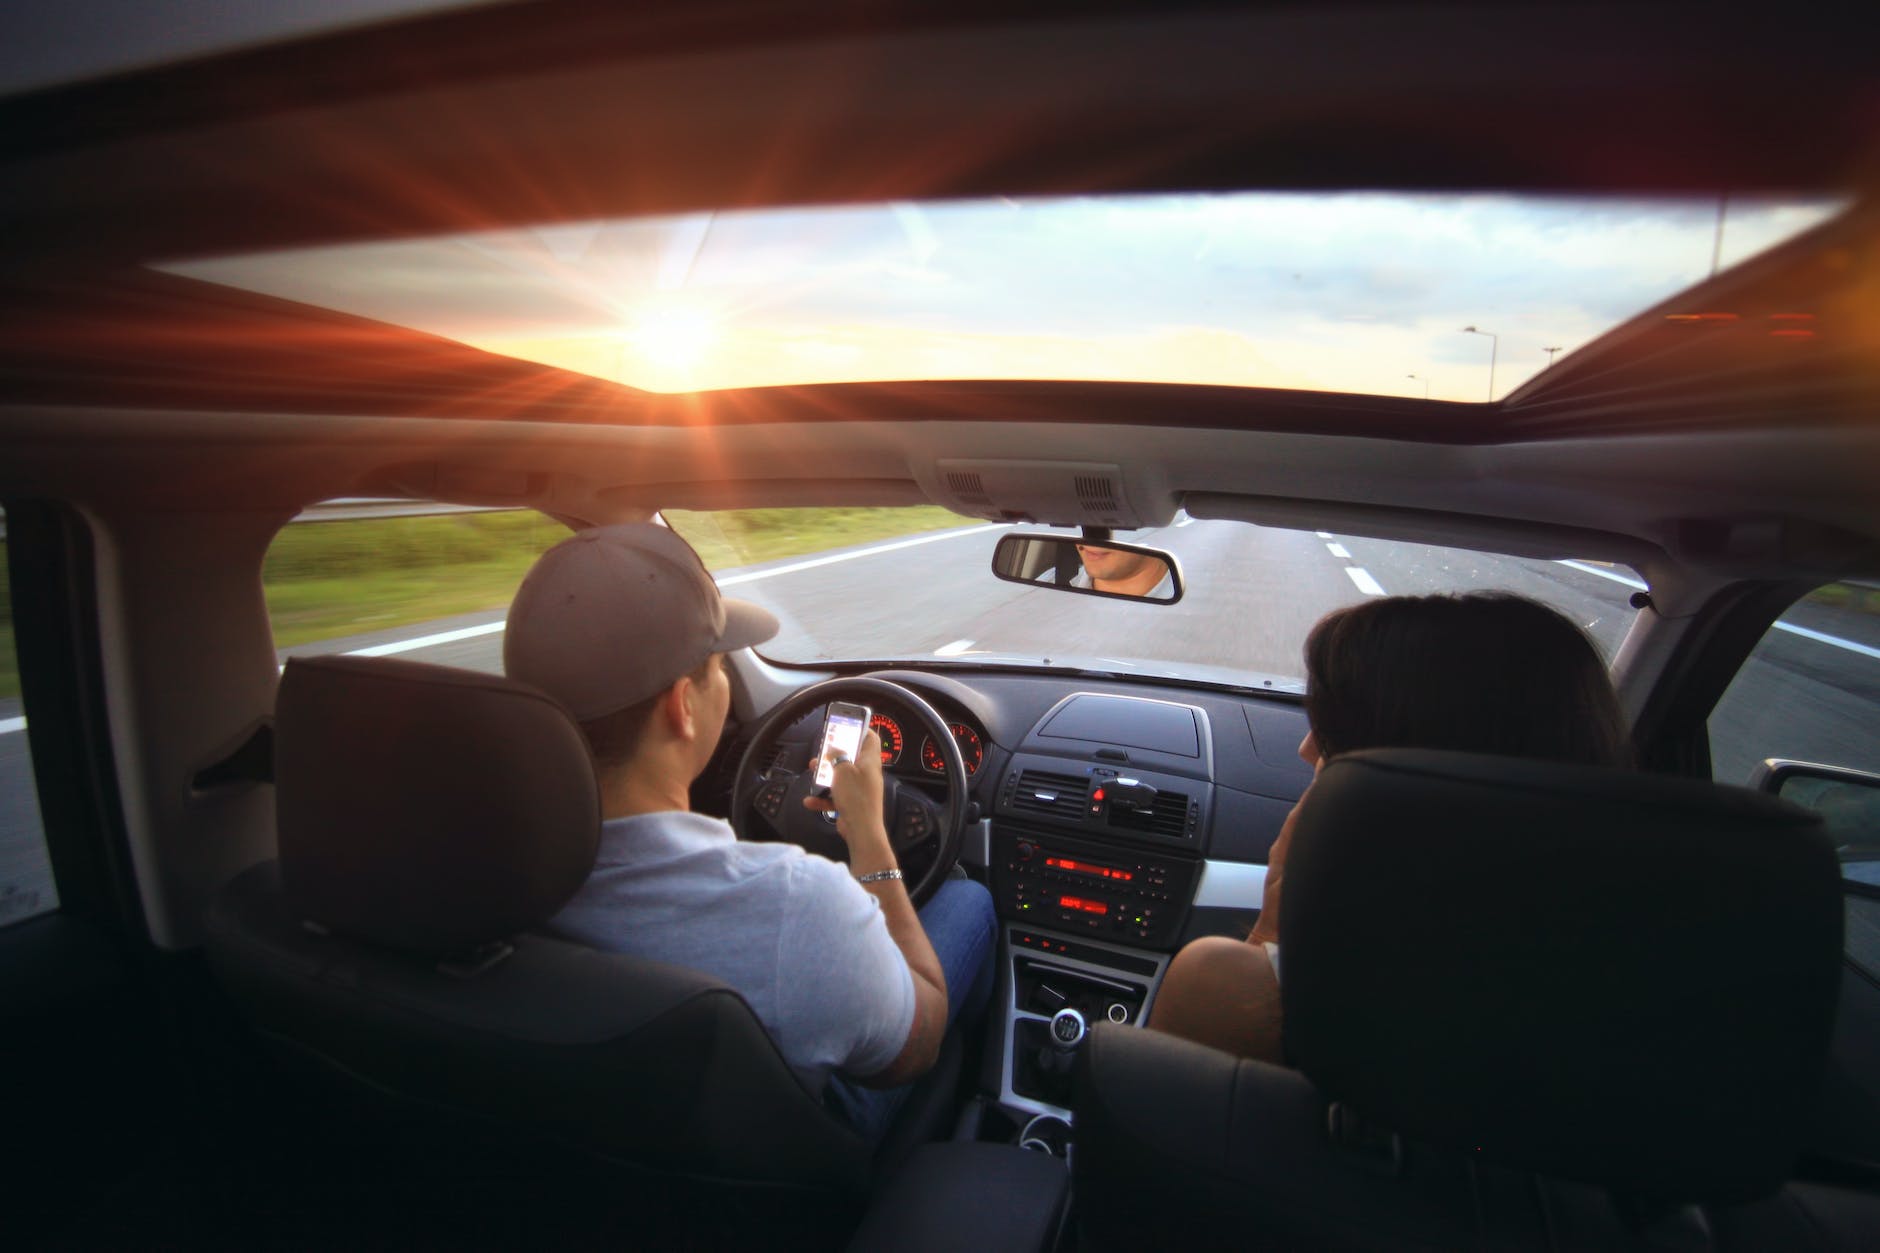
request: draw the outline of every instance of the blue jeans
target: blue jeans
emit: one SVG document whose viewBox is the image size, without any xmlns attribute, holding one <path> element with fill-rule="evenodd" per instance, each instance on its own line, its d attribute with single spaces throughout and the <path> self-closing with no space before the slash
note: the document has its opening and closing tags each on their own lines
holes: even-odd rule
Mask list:
<svg viewBox="0 0 1880 1253">
<path fill-rule="evenodd" d="M 997 922 L 990 892 L 982 885 L 971 880 L 948 879 L 917 915 L 942 967 L 948 992 L 947 1023 L 949 1030 L 963 1012 L 977 1016 L 989 1002 L 994 980 Z M 912 1088 L 912 1084 L 890 1089 L 868 1089 L 838 1075 L 831 1078 L 825 1092 L 825 1102 L 871 1142 L 879 1142 Z"/>
</svg>

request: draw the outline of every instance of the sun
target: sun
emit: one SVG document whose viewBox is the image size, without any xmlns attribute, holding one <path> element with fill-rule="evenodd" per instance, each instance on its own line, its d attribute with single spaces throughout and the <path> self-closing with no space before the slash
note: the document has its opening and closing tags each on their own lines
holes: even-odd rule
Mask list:
<svg viewBox="0 0 1880 1253">
<path fill-rule="evenodd" d="M 707 311 L 692 307 L 668 306 L 645 310 L 633 324 L 625 338 L 643 362 L 663 371 L 681 373 L 689 371 L 703 360 L 719 339 L 718 321 Z"/>
</svg>

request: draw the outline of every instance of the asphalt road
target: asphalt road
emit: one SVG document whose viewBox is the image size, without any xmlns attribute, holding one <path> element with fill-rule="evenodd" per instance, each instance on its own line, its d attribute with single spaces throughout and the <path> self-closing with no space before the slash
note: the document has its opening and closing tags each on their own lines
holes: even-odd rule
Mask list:
<svg viewBox="0 0 1880 1253">
<path fill-rule="evenodd" d="M 987 566 L 1001 527 L 972 527 L 720 573 L 727 593 L 767 604 L 785 625 L 766 653 L 787 660 L 1018 656 L 1118 669 L 1181 666 L 1255 687 L 1298 683 L 1300 645 L 1310 625 L 1330 609 L 1373 595 L 1479 588 L 1509 589 L 1550 603 L 1584 627 L 1610 660 L 1632 619 L 1630 572 L 1597 566 L 1472 554 L 1417 545 L 1184 519 L 1173 526 L 1133 538 L 1175 552 L 1189 581 L 1184 601 L 1172 608 L 1118 603 L 995 580 Z M 1717 777 L 1741 782 L 1764 756 L 1779 755 L 1880 770 L 1880 739 L 1871 722 L 1880 701 L 1880 620 L 1850 612 L 1803 605 L 1784 620 L 1804 633 L 1778 631 L 1739 677 L 1711 723 Z M 38 832 L 27 742 L 16 705 L 0 701 L 0 923 L 51 907 L 53 890 Z M 501 611 L 307 645 L 282 654 L 374 651 L 492 672 L 501 671 Z"/>
</svg>

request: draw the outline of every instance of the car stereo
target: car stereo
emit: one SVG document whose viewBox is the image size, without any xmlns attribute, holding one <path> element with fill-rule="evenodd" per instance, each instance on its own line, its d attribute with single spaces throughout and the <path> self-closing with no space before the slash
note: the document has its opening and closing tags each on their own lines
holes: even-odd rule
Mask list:
<svg viewBox="0 0 1880 1253">
<path fill-rule="evenodd" d="M 1001 918 L 1138 947 L 1167 947 L 1178 937 L 1197 880 L 1200 863 L 1191 858 L 1178 858 L 1156 849 L 1127 848 L 1001 827 L 992 835 L 992 880 L 995 899 Z"/>
</svg>

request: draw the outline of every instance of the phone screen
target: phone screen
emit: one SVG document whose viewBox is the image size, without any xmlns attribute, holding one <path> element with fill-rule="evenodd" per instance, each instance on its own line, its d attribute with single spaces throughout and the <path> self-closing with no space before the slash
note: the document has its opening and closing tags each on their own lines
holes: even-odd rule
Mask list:
<svg viewBox="0 0 1880 1253">
<path fill-rule="evenodd" d="M 827 789 L 833 781 L 833 770 L 836 758 L 856 759 L 861 741 L 870 720 L 870 711 L 866 706 L 835 702 L 828 707 L 825 723 L 822 747 L 818 758 L 814 783 L 818 788 Z"/>
</svg>

